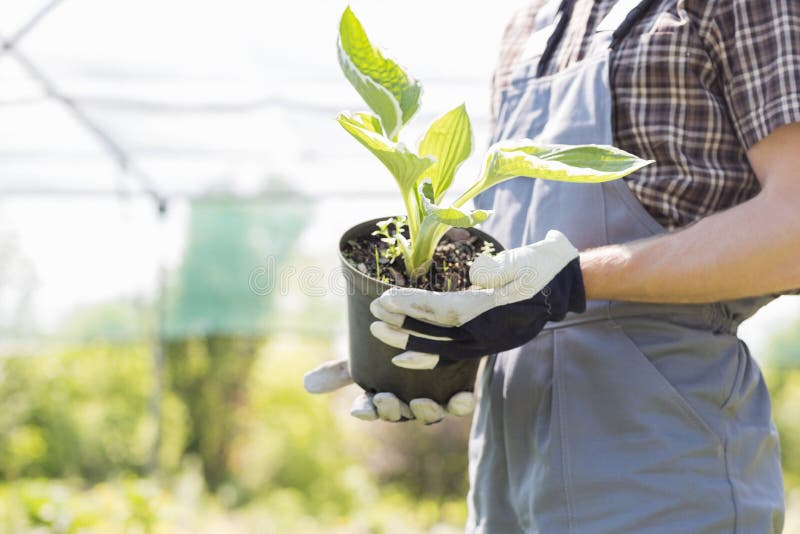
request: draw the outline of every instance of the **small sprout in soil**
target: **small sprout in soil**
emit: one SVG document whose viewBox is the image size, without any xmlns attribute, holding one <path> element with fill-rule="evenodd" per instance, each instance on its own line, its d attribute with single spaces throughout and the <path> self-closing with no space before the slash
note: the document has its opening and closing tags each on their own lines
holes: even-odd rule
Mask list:
<svg viewBox="0 0 800 534">
<path fill-rule="evenodd" d="M 376 225 L 379 229 L 374 231 L 371 235 L 380 237 L 380 240 L 388 245 L 380 253 L 380 257 L 384 259 L 387 264 L 394 263 L 395 259 L 402 256 L 402 249 L 399 241 L 398 234 L 402 238 L 403 230 L 405 226 L 405 217 L 393 217 L 378 222 Z"/>
</svg>

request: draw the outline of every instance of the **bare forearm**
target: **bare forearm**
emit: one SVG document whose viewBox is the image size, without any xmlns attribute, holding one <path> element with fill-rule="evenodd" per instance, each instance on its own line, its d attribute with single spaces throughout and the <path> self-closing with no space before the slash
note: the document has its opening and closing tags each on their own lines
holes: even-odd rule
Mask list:
<svg viewBox="0 0 800 534">
<path fill-rule="evenodd" d="M 800 287 L 800 207 L 794 194 L 776 187 L 764 189 L 757 197 L 730 210 L 716 214 L 680 231 L 626 244 L 606 246 L 581 253 L 581 262 L 588 298 L 671 303 L 702 303 L 773 293 Z"/>
</svg>

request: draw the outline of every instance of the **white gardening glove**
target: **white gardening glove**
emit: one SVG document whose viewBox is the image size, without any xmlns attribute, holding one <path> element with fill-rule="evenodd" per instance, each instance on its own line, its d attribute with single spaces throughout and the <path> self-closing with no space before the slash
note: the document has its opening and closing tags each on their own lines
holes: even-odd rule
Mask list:
<svg viewBox="0 0 800 534">
<path fill-rule="evenodd" d="M 430 369 L 458 361 L 497 353 L 519 347 L 534 338 L 548 322 L 562 320 L 568 312 L 581 312 L 585 310 L 586 302 L 578 252 L 562 233 L 551 230 L 544 240 L 525 246 L 501 252 L 495 256 L 479 255 L 470 267 L 470 279 L 474 288 L 455 292 L 438 292 L 409 288 L 391 288 L 371 303 L 370 310 L 379 321 L 372 323 L 371 330 L 374 336 L 389 345 L 407 351 L 393 358 L 393 364 L 410 369 Z"/>
<path fill-rule="evenodd" d="M 458 416 L 464 416 L 472 413 L 475 403 L 473 392 L 460 392 L 451 397 L 446 407 L 426 398 L 413 399 L 408 405 L 390 392 L 383 392 L 374 394 L 363 393 L 355 399 L 351 408 L 351 415 L 360 419 L 370 421 L 378 419 L 393 422 L 416 419 L 425 424 L 431 424 L 441 421 L 447 413 Z M 353 383 L 349 370 L 348 361 L 344 359 L 325 363 L 304 375 L 304 387 L 310 393 L 316 394 L 330 392 Z"/>
</svg>

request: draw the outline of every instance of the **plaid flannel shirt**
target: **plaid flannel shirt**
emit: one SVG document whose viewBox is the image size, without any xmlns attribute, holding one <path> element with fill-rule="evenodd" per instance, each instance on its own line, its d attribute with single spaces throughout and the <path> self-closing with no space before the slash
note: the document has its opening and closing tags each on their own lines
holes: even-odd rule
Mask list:
<svg viewBox="0 0 800 534">
<path fill-rule="evenodd" d="M 745 152 L 777 127 L 800 120 L 800 0 L 662 0 L 656 3 L 620 44 L 612 56 L 611 76 L 614 110 L 614 144 L 620 148 L 657 162 L 628 178 L 626 182 L 651 215 L 670 230 L 746 201 L 761 190 Z M 566 32 L 545 73 L 554 74 L 585 57 L 595 28 L 617 0 L 577 0 Z M 496 115 L 500 91 L 509 84 L 511 71 L 531 32 L 536 11 L 545 1 L 539 0 L 516 14 L 507 28 L 501 46 L 500 61 L 493 80 L 492 121 Z"/>
</svg>

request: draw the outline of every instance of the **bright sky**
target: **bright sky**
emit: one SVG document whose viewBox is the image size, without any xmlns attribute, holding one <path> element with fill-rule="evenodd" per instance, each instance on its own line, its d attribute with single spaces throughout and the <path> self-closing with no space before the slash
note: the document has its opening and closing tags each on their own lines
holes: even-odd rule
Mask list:
<svg viewBox="0 0 800 534">
<path fill-rule="evenodd" d="M 301 245 L 305 251 L 315 253 L 323 242 L 333 250 L 340 231 L 356 221 L 397 211 L 400 205 L 390 196 L 381 201 L 358 199 L 359 191 L 393 192 L 393 183 L 384 170 L 338 128 L 332 119 L 338 110 L 364 107 L 341 75 L 334 54 L 338 18 L 346 3 L 327 0 L 284 2 L 257 0 L 189 0 L 118 2 L 103 0 L 64 0 L 20 43 L 19 50 L 65 94 L 76 99 L 93 121 L 112 136 L 161 192 L 198 193 L 222 189 L 244 194 L 258 190 L 266 176 L 280 176 L 309 193 L 353 191 L 354 199 L 323 202 Z M 12 191 L 139 191 L 137 179 L 120 171 L 103 146 L 64 107 L 47 98 L 40 84 L 8 54 L 0 55 L 0 192 L 0 236 L 13 234 L 34 268 L 39 286 L 33 296 L 36 325 L 50 328 L 77 306 L 122 295 L 151 295 L 159 253 L 170 265 L 180 257 L 186 220 L 186 207 L 178 203 L 163 227 L 156 223 L 153 207 L 145 200 L 8 194 Z M 407 134 L 411 143 L 434 116 L 466 101 L 476 130 L 476 147 L 485 147 L 489 80 L 505 21 L 526 0 L 496 0 L 492 2 L 354 0 L 351 4 L 371 36 L 425 84 L 422 110 Z M 5 0 L 0 3 L 0 34 L 8 39 L 45 1 Z M 800 315 L 797 299 L 777 306 L 744 332 L 758 344 L 769 326 Z M 462 168 L 461 185 L 478 170 L 478 155 Z"/>
</svg>

